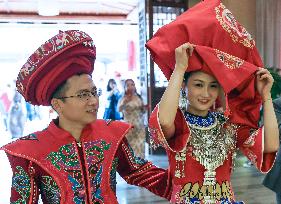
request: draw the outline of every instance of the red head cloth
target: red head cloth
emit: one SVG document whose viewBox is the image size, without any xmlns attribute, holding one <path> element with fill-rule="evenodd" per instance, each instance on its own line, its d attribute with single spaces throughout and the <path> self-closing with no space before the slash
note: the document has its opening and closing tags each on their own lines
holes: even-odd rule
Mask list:
<svg viewBox="0 0 281 204">
<path fill-rule="evenodd" d="M 230 109 L 230 120 L 235 123 L 243 124 L 248 125 L 253 127 L 257 127 L 257 122 L 259 119 L 259 115 L 261 99 L 255 89 L 255 72 L 257 71 L 258 67 L 250 63 L 239 58 L 219 50 L 204 46 L 197 45 L 194 50 L 193 55 L 190 57 L 187 72 L 198 71 L 202 71 L 211 75 L 216 78 L 226 94 L 227 98 L 228 107 L 226 107 Z"/>
<path fill-rule="evenodd" d="M 147 49 L 149 50 L 152 58 L 162 71 L 168 80 L 169 79 L 175 66 L 175 49 L 184 43 L 189 42 L 193 44 L 198 45 L 195 49 L 194 55 L 189 62 L 188 71 L 202 70 L 215 76 L 228 96 L 226 101 L 231 112 L 230 119 L 232 122 L 249 125 L 256 128 L 259 118 L 259 114 L 261 102 L 260 96 L 256 93 L 254 85 L 254 73 L 258 67 L 262 67 L 263 65 L 253 39 L 243 26 L 238 23 L 230 11 L 218 0 L 206 0 L 199 3 L 181 15 L 176 18 L 176 20 L 160 28 L 151 39 L 146 44 Z"/>
<path fill-rule="evenodd" d="M 96 49 L 92 39 L 89 35 L 84 32 L 75 30 L 68 30 L 60 33 L 50 39 L 38 48 L 28 59 L 19 72 L 16 84 L 18 90 L 29 103 L 36 105 L 50 105 L 50 100 L 52 95 L 59 85 L 60 85 L 73 75 L 81 73 L 92 74 L 96 57 Z"/>
<path fill-rule="evenodd" d="M 151 39 L 146 44 L 146 46 L 149 50 L 152 58 L 162 71 L 168 80 L 169 79 L 174 68 L 175 64 L 175 49 L 184 43 L 189 42 L 193 44 L 206 46 L 218 49 L 247 61 L 257 66 L 262 67 L 263 65 L 254 41 L 251 36 L 244 27 L 239 24 L 229 10 L 218 0 L 206 0 L 197 4 L 176 18 L 176 20 L 160 28 Z"/>
</svg>

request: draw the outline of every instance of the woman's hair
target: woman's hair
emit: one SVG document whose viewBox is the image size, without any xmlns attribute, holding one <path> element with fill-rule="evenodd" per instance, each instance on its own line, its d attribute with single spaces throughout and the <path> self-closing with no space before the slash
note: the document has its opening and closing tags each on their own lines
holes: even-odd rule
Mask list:
<svg viewBox="0 0 281 204">
<path fill-rule="evenodd" d="M 190 72 L 185 72 L 184 76 L 184 80 L 182 80 L 186 83 L 184 84 L 187 84 L 188 80 L 192 74 L 196 72 L 197 71 L 194 71 Z"/>
<path fill-rule="evenodd" d="M 126 86 L 127 82 L 131 81 L 132 82 L 135 84 L 134 80 L 132 79 L 126 79 L 124 83 L 124 95 L 128 94 L 126 92 Z M 140 94 L 136 92 L 138 91 L 135 89 L 135 93 L 142 101 L 142 98 Z"/>
<path fill-rule="evenodd" d="M 116 84 L 116 81 L 113 79 L 109 79 L 107 86 L 107 91 L 111 91 L 112 89 L 110 86 L 111 83 Z"/>
</svg>

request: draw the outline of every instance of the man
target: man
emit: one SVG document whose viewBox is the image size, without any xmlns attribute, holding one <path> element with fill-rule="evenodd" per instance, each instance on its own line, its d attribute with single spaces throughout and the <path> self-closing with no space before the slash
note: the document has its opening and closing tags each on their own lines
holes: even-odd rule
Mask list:
<svg viewBox="0 0 281 204">
<path fill-rule="evenodd" d="M 279 149 L 274 165 L 267 175 L 265 177 L 263 181 L 263 185 L 267 187 L 276 193 L 276 198 L 277 204 L 281 204 L 281 152 L 280 148 L 281 148 L 280 146 Z M 281 139 L 281 97 L 277 98 L 278 99 L 273 100 L 273 103 L 276 116 L 278 122 L 279 132 L 279 139 Z"/>
<path fill-rule="evenodd" d="M 33 133 L 1 148 L 7 153 L 13 172 L 11 199 L 11 203 L 37 203 L 40 193 L 44 204 L 69 204 L 73 203 L 95 204 L 99 203 L 112 204 L 117 203 L 115 191 L 116 183 L 116 171 L 130 184 L 141 186 L 146 188 L 155 194 L 169 199 L 171 195 L 171 181 L 168 171 L 156 167 L 151 163 L 136 157 L 124 137 L 131 127 L 129 124 L 118 121 L 113 122 L 102 120 L 97 120 L 97 113 L 99 105 L 99 101 L 97 89 L 91 77 L 96 55 L 95 47 L 90 36 L 83 32 L 70 30 L 58 34 L 39 47 L 20 70 L 17 80 L 17 88 L 27 101 L 34 105 L 51 105 L 58 114 L 58 118 L 52 121 L 45 130 Z"/>
</svg>

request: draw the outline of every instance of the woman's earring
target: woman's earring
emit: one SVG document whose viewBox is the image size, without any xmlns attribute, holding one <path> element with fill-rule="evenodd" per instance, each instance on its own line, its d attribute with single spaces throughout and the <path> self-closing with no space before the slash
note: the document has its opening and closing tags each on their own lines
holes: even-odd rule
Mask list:
<svg viewBox="0 0 281 204">
<path fill-rule="evenodd" d="M 182 90 L 181 88 L 180 93 L 179 108 L 183 111 L 185 112 L 187 109 L 187 103 L 188 105 L 187 99 L 186 92 L 183 88 Z"/>
</svg>

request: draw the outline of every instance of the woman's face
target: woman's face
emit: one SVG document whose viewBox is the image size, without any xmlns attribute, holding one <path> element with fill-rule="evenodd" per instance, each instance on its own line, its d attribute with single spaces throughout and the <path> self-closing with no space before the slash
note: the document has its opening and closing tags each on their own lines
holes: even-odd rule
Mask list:
<svg viewBox="0 0 281 204">
<path fill-rule="evenodd" d="M 110 81 L 109 85 L 111 89 L 114 89 L 116 86 L 116 82 L 112 81 Z"/>
<path fill-rule="evenodd" d="M 200 71 L 192 73 L 187 82 L 187 98 L 189 102 L 188 108 L 187 110 L 191 113 L 196 115 L 205 116 L 207 115 L 208 111 L 212 106 L 216 100 L 219 94 L 220 88 L 220 86 L 217 81 L 214 77 L 210 75 Z"/>
<path fill-rule="evenodd" d="M 131 93 L 135 93 L 136 90 L 134 81 L 130 80 L 127 80 L 125 86 L 125 91 Z"/>
</svg>

